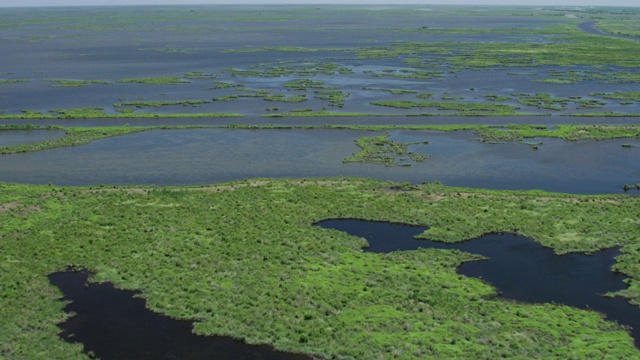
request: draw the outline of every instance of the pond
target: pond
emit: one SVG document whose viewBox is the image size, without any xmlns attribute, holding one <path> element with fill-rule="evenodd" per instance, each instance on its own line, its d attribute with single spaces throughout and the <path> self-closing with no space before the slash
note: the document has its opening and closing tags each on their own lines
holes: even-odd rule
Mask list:
<svg viewBox="0 0 640 360">
<path fill-rule="evenodd" d="M 195 335 L 191 331 L 193 322 L 175 320 L 152 312 L 145 308 L 145 300 L 138 298 L 134 298 L 135 292 L 116 289 L 110 284 L 87 284 L 89 273 L 68 271 L 49 275 L 50 282 L 61 289 L 64 294 L 64 299 L 71 301 L 66 307 L 65 311 L 76 314 L 60 325 L 62 330 L 61 337 L 67 341 L 83 343 L 85 352 L 91 352 L 101 359 L 199 359 L 219 359 L 312 360 L 309 356 L 278 351 L 267 345 L 249 345 L 241 341 L 226 337 L 208 337 Z"/>
<path fill-rule="evenodd" d="M 626 288 L 624 275 L 612 272 L 611 267 L 615 262 L 614 257 L 620 253 L 617 248 L 604 249 L 589 255 L 574 253 L 557 256 L 552 250 L 524 237 L 511 234 L 488 234 L 479 238 L 454 244 L 415 239 L 414 237 L 428 229 L 428 227 L 348 219 L 350 220 L 328 220 L 317 223 L 319 227 L 343 231 L 351 235 L 365 238 L 370 246 L 362 250 L 378 253 L 424 248 L 455 249 L 488 257 L 487 261 L 473 261 L 462 264 L 458 269 L 458 273 L 466 276 L 480 278 L 495 286 L 499 293 L 498 297 L 533 303 L 556 303 L 584 309 L 594 310 L 605 314 L 606 318 L 631 327 L 636 346 L 640 346 L 640 308 L 630 304 L 624 299 L 616 297 L 612 298 L 601 296 L 609 292 L 613 292 Z"/>
<path fill-rule="evenodd" d="M 37 184 L 76 185 L 121 185 L 144 184 L 167 185 L 194 185 L 262 177 L 292 178 L 338 176 L 367 177 L 416 183 L 440 181 L 447 185 L 497 189 L 537 189 L 574 193 L 623 193 L 623 184 L 636 184 L 640 176 L 637 160 L 640 153 L 640 141 L 636 139 L 570 142 L 546 138 L 537 151 L 521 143 L 489 144 L 477 142 L 473 133 L 465 131 L 446 133 L 427 131 L 390 131 L 390 139 L 400 141 L 429 141 L 428 145 L 410 146 L 408 150 L 430 155 L 425 161 L 412 163 L 410 167 L 387 167 L 375 164 L 343 163 L 343 159 L 360 150 L 353 141 L 360 137 L 381 135 L 385 132 L 322 129 L 310 130 L 261 130 L 189 129 L 185 130 L 157 130 L 100 140 L 82 146 L 61 148 L 31 153 L 0 156 L 0 181 Z M 621 147 L 626 143 L 632 144 L 631 148 Z"/>
</svg>

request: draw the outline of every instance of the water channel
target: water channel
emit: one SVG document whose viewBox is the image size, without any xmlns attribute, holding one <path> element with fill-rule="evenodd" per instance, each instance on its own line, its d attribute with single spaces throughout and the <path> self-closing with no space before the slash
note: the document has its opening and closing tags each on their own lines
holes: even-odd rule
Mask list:
<svg viewBox="0 0 640 360">
<path fill-rule="evenodd" d="M 363 163 L 342 163 L 344 159 L 360 150 L 353 140 L 361 137 L 381 135 L 385 132 L 322 129 L 260 130 L 189 129 L 185 130 L 156 130 L 94 141 L 86 145 L 35 152 L 0 156 L 0 181 L 37 184 L 76 185 L 130 185 L 143 184 L 166 185 L 191 185 L 213 183 L 261 177 L 295 178 L 337 176 L 358 176 L 416 183 L 440 181 L 447 185 L 496 189 L 518 190 L 535 189 L 582 194 L 623 193 L 623 184 L 635 184 L 640 177 L 638 162 L 640 151 L 640 139 L 620 139 L 604 141 L 565 141 L 557 139 L 533 139 L 544 143 L 535 150 L 529 145 L 518 143 L 488 144 L 477 141 L 474 133 L 466 131 L 447 133 L 428 131 L 390 131 L 390 139 L 403 142 L 428 141 L 428 145 L 409 146 L 409 150 L 431 156 L 426 161 L 413 163 L 408 167 L 387 167 L 383 165 Z"/>
<path fill-rule="evenodd" d="M 76 314 L 60 325 L 62 330 L 61 337 L 69 342 L 79 342 L 83 344 L 85 352 L 91 352 L 102 360 L 117 359 L 153 360 L 158 359 L 186 359 L 201 360 L 205 359 L 290 360 L 312 360 L 309 356 L 278 351 L 267 345 L 249 345 L 233 338 L 218 336 L 214 337 L 194 335 L 191 331 L 193 322 L 176 320 L 156 314 L 145 308 L 145 300 L 133 297 L 135 292 L 116 289 L 110 284 L 87 283 L 89 273 L 69 271 L 51 274 L 49 278 L 52 284 L 60 288 L 64 294 L 64 299 L 72 301 L 66 306 L 65 311 Z"/>
<path fill-rule="evenodd" d="M 620 253 L 617 248 L 604 249 L 589 255 L 574 253 L 557 256 L 552 250 L 524 237 L 508 234 L 488 234 L 479 238 L 454 244 L 415 239 L 414 237 L 429 228 L 390 223 L 355 220 L 327 220 L 315 224 L 321 227 L 343 231 L 351 235 L 365 238 L 370 245 L 364 251 L 379 253 L 422 248 L 455 249 L 487 257 L 488 261 L 473 261 L 462 264 L 458 269 L 459 273 L 466 276 L 480 278 L 490 283 L 499 291 L 499 297 L 531 303 L 557 303 L 583 309 L 591 309 L 605 314 L 607 319 L 632 327 L 631 332 L 635 340 L 636 346 L 640 346 L 640 309 L 619 297 L 610 298 L 601 295 L 626 288 L 625 276 L 611 271 L 611 267 L 615 262 L 614 257 Z"/>
</svg>

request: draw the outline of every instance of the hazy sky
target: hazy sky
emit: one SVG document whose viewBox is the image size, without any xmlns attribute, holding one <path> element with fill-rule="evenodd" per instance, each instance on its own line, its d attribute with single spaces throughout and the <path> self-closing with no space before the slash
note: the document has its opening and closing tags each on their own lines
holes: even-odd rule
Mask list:
<svg viewBox="0 0 640 360">
<path fill-rule="evenodd" d="M 478 5 L 482 4 L 493 5 L 549 5 L 572 6 L 640 6 L 640 1 L 636 0 L 608 0 L 605 5 L 602 0 L 529 0 L 525 1 L 511 0 L 398 0 L 286 0 L 0 0 L 0 7 L 35 6 L 64 6 L 107 5 L 150 5 L 155 4 L 159 5 L 178 4 L 265 4 L 269 3 L 276 4 L 344 4 L 348 3 L 371 4 L 419 4 L 423 5 L 434 4 L 469 4 Z"/>
</svg>

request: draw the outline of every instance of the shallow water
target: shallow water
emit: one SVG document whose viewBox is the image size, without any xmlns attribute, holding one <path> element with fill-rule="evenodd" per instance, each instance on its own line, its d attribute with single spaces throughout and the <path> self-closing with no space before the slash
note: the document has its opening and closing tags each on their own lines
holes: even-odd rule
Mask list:
<svg viewBox="0 0 640 360">
<path fill-rule="evenodd" d="M 61 130 L 7 130 L 5 131 L 0 131 L 0 147 L 24 144 L 29 144 L 61 138 L 65 135 L 65 131 Z"/>
<path fill-rule="evenodd" d="M 206 337 L 192 334 L 192 322 L 171 319 L 152 312 L 145 308 L 145 300 L 133 297 L 137 292 L 116 289 L 110 284 L 87 284 L 88 273 L 68 271 L 49 275 L 50 282 L 61 289 L 64 295 L 64 300 L 71 301 L 64 310 L 75 315 L 59 325 L 62 330 L 61 337 L 67 341 L 83 343 L 85 352 L 91 352 L 101 359 L 140 359 L 191 359 L 195 360 L 210 359 L 242 359 L 251 360 L 255 359 L 274 360 L 278 359 L 293 360 L 312 360 L 309 356 L 275 351 L 272 347 L 264 345 L 249 345 L 241 341 L 226 337 Z"/>
<path fill-rule="evenodd" d="M 488 261 L 473 261 L 462 264 L 458 269 L 459 273 L 467 276 L 480 278 L 495 286 L 499 293 L 499 297 L 534 303 L 556 303 L 584 309 L 589 309 L 605 313 L 607 318 L 632 327 L 632 332 L 636 345 L 640 347 L 640 308 L 632 305 L 622 298 L 608 298 L 601 295 L 626 288 L 625 276 L 611 271 L 611 267 L 615 262 L 614 257 L 620 253 L 617 248 L 605 249 L 589 255 L 573 253 L 560 256 L 554 254 L 552 250 L 524 237 L 508 234 L 490 234 L 468 241 L 452 244 L 417 239 L 413 238 L 429 228 L 425 227 L 357 220 L 326 220 L 315 224 L 320 227 L 344 231 L 351 235 L 365 238 L 370 245 L 364 251 L 379 253 L 422 248 L 455 249 L 488 257 Z"/>
<path fill-rule="evenodd" d="M 190 129 L 186 130 L 156 130 L 100 140 L 81 146 L 54 149 L 40 152 L 0 156 L 0 181 L 25 183 L 67 185 L 129 185 L 133 184 L 190 185 L 221 182 L 259 177 L 298 178 L 306 177 L 349 176 L 368 177 L 417 183 L 439 181 L 448 185 L 497 189 L 537 189 L 575 193 L 623 193 L 623 184 L 635 184 L 640 176 L 638 165 L 640 140 L 581 141 L 569 142 L 547 138 L 537 151 L 527 145 L 518 143 L 490 144 L 478 142 L 472 132 L 390 131 L 391 139 L 403 141 L 429 141 L 428 145 L 409 146 L 409 150 L 430 155 L 430 159 L 404 167 L 387 167 L 375 164 L 345 163 L 341 161 L 359 150 L 354 141 L 359 137 L 385 134 L 380 132 L 345 130 L 259 130 Z M 633 148 L 622 148 L 625 143 L 633 144 Z"/>
</svg>

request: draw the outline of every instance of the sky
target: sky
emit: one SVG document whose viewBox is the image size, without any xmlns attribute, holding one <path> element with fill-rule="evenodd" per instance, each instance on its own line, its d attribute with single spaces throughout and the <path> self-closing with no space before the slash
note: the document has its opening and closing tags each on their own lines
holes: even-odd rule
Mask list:
<svg viewBox="0 0 640 360">
<path fill-rule="evenodd" d="M 608 0 L 605 5 L 602 0 L 529 0 L 525 1 L 511 0 L 0 0 L 0 7 L 46 6 L 78 6 L 101 5 L 144 5 L 197 4 L 345 4 L 349 3 L 356 4 L 414 4 L 427 5 L 431 4 L 472 5 L 525 5 L 529 6 L 540 5 L 575 6 L 640 6 L 640 0 Z"/>
</svg>

